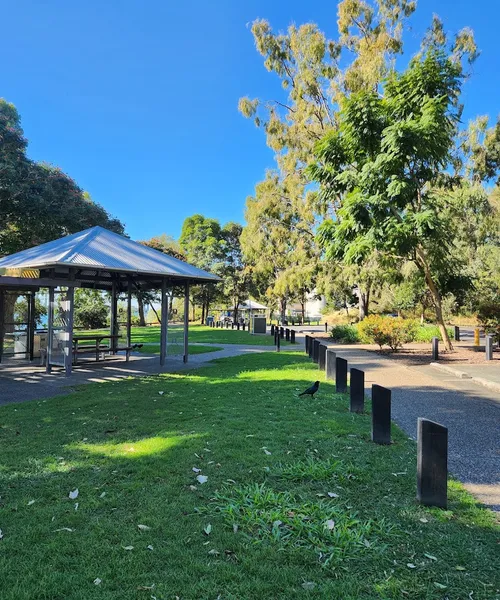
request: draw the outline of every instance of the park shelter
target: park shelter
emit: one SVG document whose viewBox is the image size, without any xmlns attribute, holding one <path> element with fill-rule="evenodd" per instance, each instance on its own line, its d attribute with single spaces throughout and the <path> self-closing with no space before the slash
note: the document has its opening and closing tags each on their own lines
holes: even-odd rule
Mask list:
<svg viewBox="0 0 500 600">
<path fill-rule="evenodd" d="M 49 373 L 54 366 L 64 367 L 67 376 L 71 374 L 73 359 L 74 288 L 88 288 L 106 291 L 111 294 L 111 316 L 110 333 L 113 337 L 118 331 L 117 315 L 118 311 L 118 297 L 122 292 L 127 294 L 126 355 L 128 359 L 131 342 L 131 297 L 135 291 L 161 290 L 162 319 L 160 337 L 160 365 L 165 364 L 167 350 L 168 314 L 168 290 L 182 291 L 184 298 L 184 362 L 188 361 L 188 309 L 190 285 L 197 285 L 218 282 L 219 278 L 205 271 L 118 234 L 98 226 L 34 247 L 0 259 L 0 362 L 2 358 L 5 333 L 5 294 L 10 293 L 26 294 L 28 305 L 27 335 L 28 339 L 28 353 L 33 359 L 33 341 L 35 328 L 34 307 L 34 292 L 44 288 L 48 288 L 48 332 L 46 368 Z M 56 330 L 54 326 L 54 317 L 56 308 L 62 325 Z M 114 355 L 118 350 L 116 336 L 111 339 L 111 350 Z M 55 302 L 56 294 L 59 301 Z"/>
</svg>

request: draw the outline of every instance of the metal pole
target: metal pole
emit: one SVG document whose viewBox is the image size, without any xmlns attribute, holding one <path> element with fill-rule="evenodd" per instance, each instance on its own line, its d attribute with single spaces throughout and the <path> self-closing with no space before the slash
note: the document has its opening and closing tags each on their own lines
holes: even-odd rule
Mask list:
<svg viewBox="0 0 500 600">
<path fill-rule="evenodd" d="M 116 281 L 113 280 L 112 284 L 111 299 L 111 304 L 110 327 L 110 332 L 111 336 L 117 335 L 117 286 Z M 111 340 L 111 352 L 113 355 L 116 354 L 116 338 L 112 337 Z"/>
<path fill-rule="evenodd" d="M 54 287 L 49 287 L 49 294 L 48 317 L 48 338 L 47 343 L 46 366 L 46 372 L 49 373 L 51 372 L 51 363 L 53 343 L 53 330 L 54 308 Z"/>
<path fill-rule="evenodd" d="M 5 313 L 4 315 L 5 307 L 5 294 L 4 290 L 0 290 L 0 364 L 2 361 L 3 352 L 4 338 L 4 327 Z"/>
<path fill-rule="evenodd" d="M 184 311 L 184 351 L 183 362 L 186 363 L 188 362 L 188 354 L 189 356 L 188 347 L 188 340 L 189 318 L 189 283 L 186 283 L 185 286 Z"/>
<path fill-rule="evenodd" d="M 35 292 L 33 292 L 29 295 L 28 302 L 28 311 L 29 315 L 28 322 L 28 342 L 29 360 L 33 362 L 34 356 L 34 339 L 36 320 L 35 315 L 36 309 L 35 296 Z"/>
<path fill-rule="evenodd" d="M 166 361 L 167 351 L 168 322 L 168 306 L 167 287 L 167 283 L 166 279 L 162 279 L 161 298 L 161 319 L 160 342 L 160 365 L 164 366 Z"/>
<path fill-rule="evenodd" d="M 72 370 L 73 348 L 73 331 L 74 309 L 74 287 L 68 287 L 66 294 L 67 315 L 66 322 L 66 338 L 64 362 L 65 364 L 65 375 L 70 377 Z"/>
<path fill-rule="evenodd" d="M 128 281 L 127 310 L 126 336 L 126 348 L 127 346 L 126 355 L 126 361 L 128 362 L 130 357 L 131 337 L 131 330 L 132 308 L 132 281 L 130 278 Z"/>
</svg>

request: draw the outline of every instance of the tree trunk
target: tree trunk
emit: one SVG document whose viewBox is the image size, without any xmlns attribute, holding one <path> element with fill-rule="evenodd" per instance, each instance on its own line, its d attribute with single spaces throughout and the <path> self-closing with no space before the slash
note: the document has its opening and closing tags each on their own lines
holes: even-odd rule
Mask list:
<svg viewBox="0 0 500 600">
<path fill-rule="evenodd" d="M 286 319 L 286 311 L 287 301 L 286 297 L 282 297 L 280 300 L 280 306 L 281 320 L 282 325 Z"/>
<path fill-rule="evenodd" d="M 145 315 L 144 305 L 144 301 L 141 295 L 142 294 L 137 294 L 136 299 L 137 299 L 139 316 L 139 326 L 144 327 L 146 326 Z"/>
<path fill-rule="evenodd" d="M 362 291 L 360 286 L 358 284 L 359 310 L 359 322 L 369 315 L 369 311 L 370 289 L 368 288 L 366 292 Z"/>
<path fill-rule="evenodd" d="M 437 322 L 446 351 L 452 351 L 453 347 L 443 318 L 441 296 L 432 276 L 424 250 L 421 248 L 417 248 L 416 255 L 422 269 L 423 269 L 426 281 L 434 304 Z"/>
<path fill-rule="evenodd" d="M 149 302 L 151 308 L 155 314 L 158 322 L 159 323 L 161 324 L 161 319 L 158 313 L 154 307 L 152 302 Z M 166 317 L 168 322 L 168 314 Z M 162 315 L 162 319 L 164 316 L 165 315 Z"/>
<path fill-rule="evenodd" d="M 301 302 L 301 325 L 304 325 L 305 321 L 305 302 Z"/>
<path fill-rule="evenodd" d="M 235 302 L 233 310 L 233 322 L 236 324 L 238 321 L 238 317 L 239 301 Z"/>
<path fill-rule="evenodd" d="M 203 300 L 202 304 L 201 321 L 202 326 L 205 322 L 205 303 Z"/>
</svg>

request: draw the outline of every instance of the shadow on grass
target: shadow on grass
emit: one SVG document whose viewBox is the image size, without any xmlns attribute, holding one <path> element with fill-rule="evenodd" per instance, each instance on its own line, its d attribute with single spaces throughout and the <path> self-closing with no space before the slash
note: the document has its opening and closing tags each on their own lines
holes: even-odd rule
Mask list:
<svg viewBox="0 0 500 600">
<path fill-rule="evenodd" d="M 335 395 L 332 383 L 324 382 L 308 359 L 299 354 L 272 353 L 217 360 L 215 365 L 192 372 L 137 378 L 121 382 L 82 386 L 72 395 L 0 409 L 2 452 L 0 472 L 3 537 L 0 548 L 0 571 L 6 574 L 2 587 L 2 600 L 37 598 L 164 598 L 174 595 L 189 598 L 293 598 L 297 597 L 368 598 L 440 598 L 444 591 L 434 584 L 445 585 L 451 599 L 474 590 L 474 598 L 489 598 L 498 581 L 497 536 L 490 514 L 482 510 L 454 483 L 450 489 L 450 511 L 429 510 L 415 504 L 415 445 L 394 427 L 394 444 L 383 448 L 370 443 L 370 416 L 349 414 L 346 396 Z M 322 382 L 316 399 L 299 398 L 297 394 L 318 377 Z M 323 557 L 337 535 L 342 536 L 346 550 L 335 552 L 329 561 Z M 264 491 L 262 497 L 245 500 L 255 485 Z M 301 586 L 305 581 L 315 584 L 310 592 Z M 68 493 L 78 488 L 78 497 L 71 500 Z"/>
</svg>

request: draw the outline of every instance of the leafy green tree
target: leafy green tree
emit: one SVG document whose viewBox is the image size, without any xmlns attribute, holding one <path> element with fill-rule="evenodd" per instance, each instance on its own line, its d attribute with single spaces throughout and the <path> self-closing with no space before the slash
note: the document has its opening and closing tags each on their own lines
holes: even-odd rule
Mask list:
<svg viewBox="0 0 500 600">
<path fill-rule="evenodd" d="M 458 102 L 464 74 L 462 63 L 454 56 L 432 48 L 412 60 L 406 72 L 392 74 L 385 85 L 383 97 L 373 92 L 360 92 L 343 101 L 338 130 L 330 132 L 317 146 L 318 164 L 311 166 L 310 173 L 321 185 L 321 193 L 326 200 L 337 206 L 335 221 L 329 220 L 323 224 L 320 235 L 330 257 L 344 260 L 349 263 L 361 263 L 375 249 L 388 255 L 413 260 L 423 274 L 432 297 L 441 334 L 447 350 L 452 347 L 442 314 L 442 294 L 439 283 L 439 275 L 449 263 L 449 248 L 453 245 L 445 186 L 453 185 L 447 171 L 458 132 L 460 109 Z"/>
<path fill-rule="evenodd" d="M 188 262 L 200 268 L 218 275 L 222 268 L 224 260 L 224 249 L 222 229 L 219 222 L 215 219 L 207 218 L 200 214 L 196 214 L 184 220 L 179 242 L 187 257 Z M 204 321 L 209 312 L 210 305 L 221 296 L 221 286 L 216 284 L 206 284 L 202 286 L 195 286 L 191 291 L 191 300 L 193 308 L 193 320 L 195 305 L 201 305 L 202 309 L 201 320 Z"/>
<path fill-rule="evenodd" d="M 98 329 L 106 326 L 109 312 L 109 308 L 104 295 L 101 291 L 91 289 L 75 288 L 74 309 L 74 325 L 77 327 L 82 327 L 86 329 Z"/>
<path fill-rule="evenodd" d="M 32 161 L 26 155 L 27 142 L 23 134 L 18 113 L 14 106 L 0 98 L 0 255 L 13 253 L 96 225 L 100 225 L 119 233 L 123 233 L 123 226 L 121 222 L 113 218 L 99 205 L 92 201 L 89 195 L 83 192 L 73 180 L 59 169 L 49 165 Z"/>
</svg>

